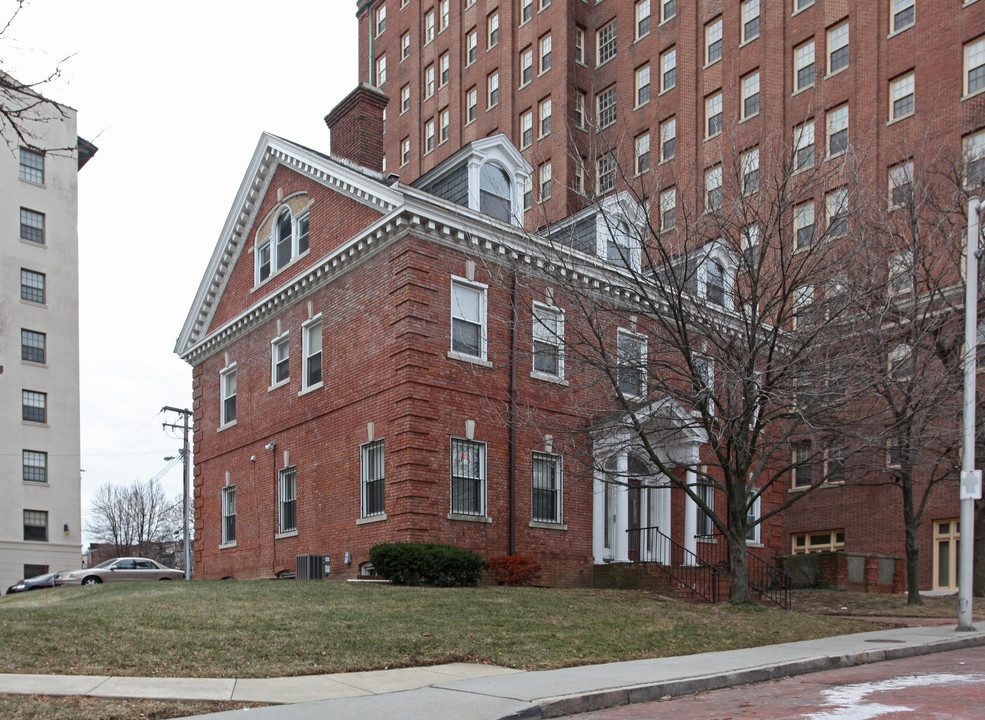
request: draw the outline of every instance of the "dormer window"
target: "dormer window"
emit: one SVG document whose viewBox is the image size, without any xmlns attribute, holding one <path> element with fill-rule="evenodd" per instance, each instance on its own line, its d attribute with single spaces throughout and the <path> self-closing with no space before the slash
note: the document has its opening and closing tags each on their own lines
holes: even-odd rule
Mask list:
<svg viewBox="0 0 985 720">
<path fill-rule="evenodd" d="M 719 261 L 715 259 L 711 259 L 706 263 L 705 274 L 705 293 L 708 301 L 721 306 L 725 305 L 726 288 L 725 285 L 725 270 L 723 264 Z"/>
<path fill-rule="evenodd" d="M 513 217 L 511 184 L 508 174 L 500 167 L 492 163 L 485 163 L 480 170 L 480 211 L 504 222 L 509 223 Z"/>
<path fill-rule="evenodd" d="M 261 227 L 259 234 L 263 239 L 258 242 L 255 252 L 255 283 L 259 284 L 309 250 L 309 217 L 305 195 L 300 195 L 277 210 L 272 221 L 268 219 Z"/>
</svg>

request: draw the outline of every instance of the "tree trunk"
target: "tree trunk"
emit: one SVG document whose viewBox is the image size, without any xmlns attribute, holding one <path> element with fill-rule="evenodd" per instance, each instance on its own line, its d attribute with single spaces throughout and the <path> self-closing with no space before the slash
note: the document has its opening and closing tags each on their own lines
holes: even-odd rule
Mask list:
<svg viewBox="0 0 985 720">
<path fill-rule="evenodd" d="M 737 537 L 734 532 L 726 535 L 729 546 L 730 572 L 731 571 L 728 602 L 734 605 L 755 604 L 750 592 L 747 551 L 743 535 Z"/>
<path fill-rule="evenodd" d="M 908 605 L 924 605 L 920 594 L 919 571 L 919 550 L 917 542 L 917 526 L 908 520 L 906 529 L 905 548 L 907 579 Z"/>
</svg>

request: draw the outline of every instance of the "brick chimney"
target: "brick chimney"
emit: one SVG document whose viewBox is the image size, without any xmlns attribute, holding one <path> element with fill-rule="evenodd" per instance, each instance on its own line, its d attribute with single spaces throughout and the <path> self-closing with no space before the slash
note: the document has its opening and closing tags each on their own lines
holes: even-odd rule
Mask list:
<svg viewBox="0 0 985 720">
<path fill-rule="evenodd" d="M 330 132 L 330 149 L 333 156 L 351 161 L 359 165 L 375 171 L 382 171 L 384 154 L 383 139 L 383 112 L 389 100 L 379 89 L 365 83 L 361 84 L 343 100 L 324 118 Z"/>
</svg>

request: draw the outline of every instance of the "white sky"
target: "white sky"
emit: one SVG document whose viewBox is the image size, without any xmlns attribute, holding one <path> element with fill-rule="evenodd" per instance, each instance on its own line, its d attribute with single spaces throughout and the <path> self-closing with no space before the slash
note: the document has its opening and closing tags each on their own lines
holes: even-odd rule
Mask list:
<svg viewBox="0 0 985 720">
<path fill-rule="evenodd" d="M 0 44 L 1 67 L 24 83 L 41 78 L 64 57 L 61 77 L 42 90 L 47 96 L 78 109 L 78 133 L 100 149 L 79 175 L 82 494 L 83 521 L 98 485 L 150 479 L 166 468 L 165 456 L 177 455 L 181 438 L 164 432 L 162 406 L 191 407 L 191 368 L 173 354 L 174 345 L 260 134 L 265 130 L 326 152 L 330 136 L 322 118 L 357 85 L 356 0 L 173 0 L 164 4 L 135 0 L 29 0 Z M 181 493 L 180 463 L 161 478 L 168 497 Z M 0 0 L 0 23 L 17 9 L 13 0 Z"/>
</svg>

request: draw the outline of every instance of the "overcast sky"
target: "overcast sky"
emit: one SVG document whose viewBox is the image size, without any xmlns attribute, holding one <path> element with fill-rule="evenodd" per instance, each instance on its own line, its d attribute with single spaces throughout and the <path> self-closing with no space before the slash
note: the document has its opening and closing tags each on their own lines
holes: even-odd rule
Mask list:
<svg viewBox="0 0 985 720">
<path fill-rule="evenodd" d="M 43 77 L 65 57 L 60 76 L 42 92 L 78 110 L 78 134 L 99 146 L 99 152 L 79 174 L 82 473 L 83 520 L 98 485 L 151 479 L 167 467 L 164 457 L 177 454 L 181 438 L 163 430 L 162 405 L 191 408 L 191 370 L 172 350 L 260 134 L 265 130 L 323 151 L 330 149 L 323 117 L 357 84 L 356 0 L 173 0 L 164 4 L 135 0 L 29 0 L 0 43 L 1 67 L 25 83 Z M 181 466 L 176 464 L 161 477 L 169 498 L 181 493 Z M 12 0 L 0 0 L 4 23 L 18 5 Z"/>
</svg>

